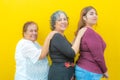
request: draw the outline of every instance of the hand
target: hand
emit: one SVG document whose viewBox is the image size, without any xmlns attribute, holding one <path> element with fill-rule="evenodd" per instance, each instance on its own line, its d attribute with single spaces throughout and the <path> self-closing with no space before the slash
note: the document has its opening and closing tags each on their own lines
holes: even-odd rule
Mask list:
<svg viewBox="0 0 120 80">
<path fill-rule="evenodd" d="M 53 31 L 49 33 L 48 38 L 51 39 L 53 38 L 51 37 L 53 37 L 55 33 L 59 33 L 57 31 Z"/>
<path fill-rule="evenodd" d="M 50 32 L 46 39 L 45 38 L 44 44 L 42 48 L 42 51 L 39 59 L 41 59 L 45 58 L 49 51 L 49 47 L 50 41 L 54 34 L 58 32 L 57 31 L 54 31 Z"/>
<path fill-rule="evenodd" d="M 108 79 L 109 77 L 108 72 L 105 72 L 103 75 L 104 78 Z"/>
<path fill-rule="evenodd" d="M 84 28 L 83 28 L 78 31 L 78 35 L 82 37 L 87 29 L 86 27 Z"/>
</svg>

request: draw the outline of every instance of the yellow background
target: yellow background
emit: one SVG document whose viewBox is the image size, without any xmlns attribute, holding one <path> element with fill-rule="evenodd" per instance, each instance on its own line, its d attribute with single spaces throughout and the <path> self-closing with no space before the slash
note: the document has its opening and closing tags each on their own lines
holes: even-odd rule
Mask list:
<svg viewBox="0 0 120 80">
<path fill-rule="evenodd" d="M 120 80 L 120 34 L 120 20 L 119 22 L 120 17 L 120 13 L 119 4 L 120 6 L 119 0 L 118 1 L 114 0 L 0 0 L 0 80 L 12 80 L 14 79 L 15 67 L 15 59 L 14 61 L 15 48 L 18 41 L 19 40 L 22 38 L 22 28 L 23 24 L 27 21 L 35 21 L 39 26 L 39 34 L 38 41 L 42 46 L 45 39 L 45 38 L 50 31 L 50 26 L 49 22 L 50 20 L 50 16 L 54 11 L 58 10 L 62 10 L 66 12 L 68 14 L 69 18 L 69 26 L 66 31 L 65 33 L 69 41 L 72 41 L 74 37 L 74 33 L 77 27 L 77 23 L 79 19 L 80 11 L 83 7 L 90 5 L 94 6 L 97 9 L 98 13 L 98 24 L 96 28 L 95 26 L 95 29 L 103 38 L 107 44 L 107 47 L 105 52 L 105 56 L 106 62 L 108 69 L 110 78 L 108 79 L 111 80 Z"/>
</svg>

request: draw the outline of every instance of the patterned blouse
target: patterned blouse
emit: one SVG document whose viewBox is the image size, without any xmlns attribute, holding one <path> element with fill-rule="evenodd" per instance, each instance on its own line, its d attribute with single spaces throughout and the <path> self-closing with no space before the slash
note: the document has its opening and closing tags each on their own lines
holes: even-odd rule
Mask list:
<svg viewBox="0 0 120 80">
<path fill-rule="evenodd" d="M 48 73 L 49 67 L 47 58 L 45 58 L 41 60 L 39 60 L 39 57 L 41 53 L 41 48 L 37 42 L 33 42 L 29 40 L 23 39 L 21 39 L 18 43 L 16 48 L 15 57 L 16 63 L 16 67 L 15 80 L 48 80 Z"/>
</svg>

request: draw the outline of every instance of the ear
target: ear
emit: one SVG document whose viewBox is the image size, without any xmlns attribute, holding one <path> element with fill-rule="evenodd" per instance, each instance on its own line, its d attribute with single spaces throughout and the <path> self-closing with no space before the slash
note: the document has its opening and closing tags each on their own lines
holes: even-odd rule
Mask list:
<svg viewBox="0 0 120 80">
<path fill-rule="evenodd" d="M 87 21 L 86 20 L 86 16 L 83 16 L 83 20 Z"/>
<path fill-rule="evenodd" d="M 25 37 L 26 36 L 26 32 L 23 32 L 23 36 Z"/>
</svg>

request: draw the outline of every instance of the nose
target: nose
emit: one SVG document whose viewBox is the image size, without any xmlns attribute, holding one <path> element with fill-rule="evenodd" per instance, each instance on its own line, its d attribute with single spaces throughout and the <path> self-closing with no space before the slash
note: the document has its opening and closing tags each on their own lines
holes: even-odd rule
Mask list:
<svg viewBox="0 0 120 80">
<path fill-rule="evenodd" d="M 95 14 L 92 16 L 96 19 L 97 19 L 97 15 Z"/>
<path fill-rule="evenodd" d="M 94 17 L 97 17 L 97 14 L 94 14 Z"/>
<path fill-rule="evenodd" d="M 33 34 L 37 34 L 37 32 L 35 31 L 33 31 Z"/>
<path fill-rule="evenodd" d="M 60 22 L 64 23 L 68 20 L 64 19 L 61 19 L 63 20 Z"/>
</svg>

